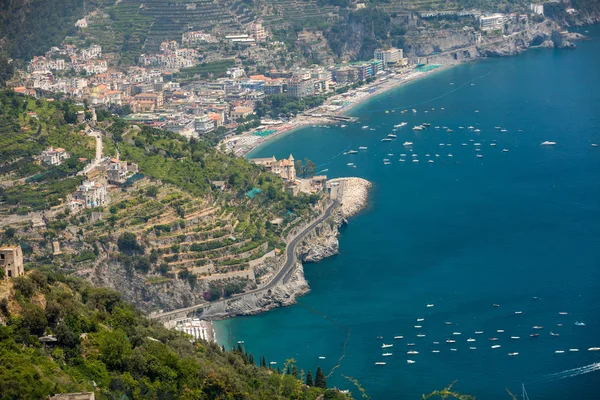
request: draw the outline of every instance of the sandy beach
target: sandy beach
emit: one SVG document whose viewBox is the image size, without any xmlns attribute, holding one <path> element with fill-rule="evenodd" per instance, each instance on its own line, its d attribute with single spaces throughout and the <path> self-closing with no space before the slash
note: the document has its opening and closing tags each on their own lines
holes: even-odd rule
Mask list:
<svg viewBox="0 0 600 400">
<path fill-rule="evenodd" d="M 444 64 L 427 72 L 411 70 L 401 73 L 391 74 L 372 83 L 342 94 L 335 95 L 327 99 L 324 104 L 317 108 L 305 111 L 304 114 L 322 114 L 346 116 L 356 107 L 371 99 L 403 85 L 426 77 L 432 74 L 449 68 L 458 64 Z M 273 128 L 275 132 L 267 136 L 257 136 L 250 132 L 224 140 L 221 144 L 238 156 L 244 156 L 267 142 L 283 135 L 305 127 L 314 125 L 321 126 L 326 125 L 343 124 L 342 122 L 323 117 L 317 117 L 306 115 L 299 115 L 286 123 Z"/>
</svg>

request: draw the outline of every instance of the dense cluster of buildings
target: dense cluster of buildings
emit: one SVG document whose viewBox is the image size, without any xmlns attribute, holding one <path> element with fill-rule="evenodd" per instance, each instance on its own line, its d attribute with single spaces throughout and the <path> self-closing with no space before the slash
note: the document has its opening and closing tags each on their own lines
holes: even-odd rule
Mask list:
<svg viewBox="0 0 600 400">
<path fill-rule="evenodd" d="M 271 70 L 262 74 L 251 75 L 239 64 L 229 68 L 225 77 L 214 79 L 200 79 L 183 87 L 172 79 L 173 75 L 182 69 L 196 66 L 201 60 L 201 52 L 193 47 L 225 41 L 262 43 L 267 39 L 268 33 L 260 23 L 251 23 L 245 33 L 219 38 L 201 31 L 191 31 L 183 34 L 180 43 L 174 40 L 162 42 L 157 53 L 140 55 L 138 65 L 119 70 L 107 67 L 107 59 L 100 46 L 95 45 L 80 49 L 72 45 L 53 47 L 44 57 L 36 57 L 31 61 L 23 86 L 15 88 L 17 92 L 38 95 L 45 91 L 63 93 L 77 100 L 86 100 L 91 107 L 128 107 L 132 113 L 128 117 L 131 121 L 169 130 L 189 138 L 201 137 L 222 126 L 232 130 L 254 113 L 255 104 L 266 96 L 276 94 L 285 94 L 299 98 L 327 93 L 341 87 L 374 77 L 386 69 L 406 65 L 402 50 L 393 48 L 376 50 L 372 61 L 349 64 L 303 68 L 297 67 L 287 70 Z M 43 155 L 44 162 L 54 165 L 61 162 L 64 156 L 52 152 L 57 149 L 49 149 L 48 154 Z M 299 39 L 311 40 L 316 35 L 300 32 Z"/>
</svg>

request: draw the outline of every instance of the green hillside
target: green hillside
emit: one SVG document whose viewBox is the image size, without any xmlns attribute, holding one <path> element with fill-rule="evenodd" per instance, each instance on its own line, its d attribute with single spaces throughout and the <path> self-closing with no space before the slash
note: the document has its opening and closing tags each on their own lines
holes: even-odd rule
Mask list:
<svg viewBox="0 0 600 400">
<path fill-rule="evenodd" d="M 82 280 L 48 271 L 34 270 L 28 276 L 0 282 L 0 330 L 0 399 L 41 399 L 57 393 L 94 391 L 97 399 L 175 399 L 315 399 L 324 394 L 326 399 L 344 399 L 349 398 L 338 391 L 306 386 L 286 369 L 279 371 L 255 365 L 253 355 L 246 354 L 241 348 L 235 351 L 224 351 L 219 346 L 202 341 L 192 341 L 190 336 L 169 330 L 147 319 L 123 300 L 118 292 L 100 288 L 94 288 Z M 40 343 L 39 336 L 54 335 L 57 341 L 45 344 Z"/>
</svg>

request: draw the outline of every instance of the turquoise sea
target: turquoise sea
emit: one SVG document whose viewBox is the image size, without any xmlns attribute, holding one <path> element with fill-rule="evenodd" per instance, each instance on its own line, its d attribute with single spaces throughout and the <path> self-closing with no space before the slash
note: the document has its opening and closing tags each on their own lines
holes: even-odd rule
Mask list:
<svg viewBox="0 0 600 400">
<path fill-rule="evenodd" d="M 305 264 L 305 274 L 312 292 L 299 299 L 299 304 L 255 316 L 230 319 L 216 324 L 223 342 L 229 346 L 243 339 L 246 350 L 281 365 L 292 356 L 302 369 L 314 371 L 320 365 L 327 374 L 343 358 L 328 380 L 330 386 L 354 389 L 344 375 L 357 379 L 372 399 L 414 399 L 457 380 L 455 390 L 484 399 L 510 399 L 505 388 L 520 396 L 523 382 L 531 399 L 600 399 L 600 352 L 588 352 L 589 347 L 600 347 L 600 148 L 591 145 L 600 141 L 600 26 L 587 27 L 592 40 L 580 42 L 576 50 L 535 49 L 516 57 L 487 60 L 451 68 L 379 96 L 351 111 L 361 122 L 344 128 L 305 128 L 262 146 L 252 156 L 311 158 L 329 177 L 360 176 L 373 182 L 368 208 L 352 219 L 340 234 L 340 254 L 316 264 Z M 380 142 L 400 121 L 407 121 L 392 142 Z M 410 128 L 426 121 L 432 126 L 418 133 Z M 344 155 L 345 150 L 369 147 L 356 155 Z M 555 141 L 555 146 L 541 146 L 542 141 Z M 394 347 L 381 349 L 383 342 Z M 409 356 L 407 350 L 420 352 Z"/>
</svg>

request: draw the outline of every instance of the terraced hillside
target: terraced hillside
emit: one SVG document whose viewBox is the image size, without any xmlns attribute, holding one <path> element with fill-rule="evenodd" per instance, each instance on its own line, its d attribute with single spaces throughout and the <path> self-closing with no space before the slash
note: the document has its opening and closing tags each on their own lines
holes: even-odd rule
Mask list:
<svg viewBox="0 0 600 400">
<path fill-rule="evenodd" d="M 136 163 L 144 178 L 129 186 L 108 185 L 109 202 L 102 207 L 89 208 L 74 214 L 66 207 L 72 193 L 85 177 L 79 173 L 85 165 L 76 158 L 83 156 L 89 159 L 95 151 L 89 145 L 95 141 L 81 131 L 82 126 L 69 124 L 64 117 L 73 111 L 68 104 L 59 102 L 48 103 L 9 92 L 0 92 L 0 102 L 3 106 L 2 131 L 18 143 L 1 148 L 0 155 L 4 161 L 0 170 L 0 244 L 20 243 L 25 251 L 27 261 L 36 265 L 49 265 L 55 269 L 75 272 L 101 281 L 104 285 L 118 288 L 129 299 L 148 310 L 173 306 L 181 307 L 204 300 L 211 300 L 254 288 L 269 271 L 259 262 L 266 255 L 276 258 L 285 245 L 286 234 L 295 226 L 318 214 L 319 196 L 292 196 L 285 192 L 280 178 L 242 159 L 220 153 L 203 142 L 189 141 L 175 134 L 151 128 L 129 126 L 121 122 L 107 121 L 100 129 L 106 129 L 104 156 L 115 157 L 117 148 L 121 159 Z M 73 161 L 57 167 L 39 166 L 34 159 L 47 143 L 68 150 Z M 107 179 L 100 170 L 95 181 L 105 183 Z M 109 134 L 119 138 L 117 143 L 107 138 Z M 41 122 L 40 132 L 32 127 Z M 150 291 L 157 296 L 140 295 Z M 245 194 L 253 188 L 253 197 Z"/>
</svg>

